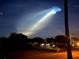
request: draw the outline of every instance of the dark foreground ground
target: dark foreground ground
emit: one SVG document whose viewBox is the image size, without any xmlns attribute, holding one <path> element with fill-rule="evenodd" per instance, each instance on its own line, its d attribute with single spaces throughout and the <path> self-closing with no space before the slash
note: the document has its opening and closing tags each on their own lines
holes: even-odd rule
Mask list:
<svg viewBox="0 0 79 59">
<path fill-rule="evenodd" d="M 30 50 L 28 51 L 21 51 L 11 52 L 11 54 L 12 58 L 10 59 L 67 59 L 67 55 L 66 51 L 62 52 L 58 52 L 44 51 L 34 50 Z M 79 59 L 79 51 L 72 51 L 73 57 L 73 59 Z M 5 59 L 6 59 L 6 58 L 5 57 Z"/>
</svg>

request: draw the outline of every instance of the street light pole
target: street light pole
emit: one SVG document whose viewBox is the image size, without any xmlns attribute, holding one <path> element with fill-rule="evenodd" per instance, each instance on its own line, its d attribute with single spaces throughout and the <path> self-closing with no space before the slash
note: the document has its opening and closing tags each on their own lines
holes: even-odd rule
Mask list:
<svg viewBox="0 0 79 59">
<path fill-rule="evenodd" d="M 72 59 L 72 55 L 70 42 L 70 37 L 69 30 L 68 17 L 68 1 L 66 0 L 64 0 L 64 13 L 65 25 L 65 34 L 68 38 L 67 47 L 67 59 Z"/>
</svg>

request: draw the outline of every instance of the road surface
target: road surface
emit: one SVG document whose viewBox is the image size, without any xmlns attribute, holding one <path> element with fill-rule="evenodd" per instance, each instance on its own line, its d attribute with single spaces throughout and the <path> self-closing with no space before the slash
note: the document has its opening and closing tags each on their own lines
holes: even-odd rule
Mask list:
<svg viewBox="0 0 79 59">
<path fill-rule="evenodd" d="M 67 55 L 66 51 L 64 52 L 50 52 L 42 51 L 38 51 L 32 50 L 34 51 L 21 51 L 12 53 L 13 57 L 13 59 L 67 59 Z M 73 58 L 74 59 L 79 59 L 79 51 L 74 51 L 72 52 Z"/>
</svg>

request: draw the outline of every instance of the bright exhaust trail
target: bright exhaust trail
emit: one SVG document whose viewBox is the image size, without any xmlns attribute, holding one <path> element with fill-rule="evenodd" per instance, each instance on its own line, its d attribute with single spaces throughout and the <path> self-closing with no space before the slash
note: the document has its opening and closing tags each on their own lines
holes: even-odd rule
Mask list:
<svg viewBox="0 0 79 59">
<path fill-rule="evenodd" d="M 28 36 L 30 36 L 34 34 L 39 30 L 43 28 L 46 22 L 48 22 L 50 17 L 56 14 L 56 13 L 61 11 L 61 8 L 57 7 L 53 7 L 49 12 L 38 21 L 26 32 L 22 33 Z"/>
</svg>

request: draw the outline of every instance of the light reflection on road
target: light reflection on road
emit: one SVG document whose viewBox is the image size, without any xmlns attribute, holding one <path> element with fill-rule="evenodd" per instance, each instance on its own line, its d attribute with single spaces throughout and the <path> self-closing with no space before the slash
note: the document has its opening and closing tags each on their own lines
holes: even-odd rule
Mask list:
<svg viewBox="0 0 79 59">
<path fill-rule="evenodd" d="M 18 52 L 14 53 L 14 59 L 67 59 L 67 52 L 66 51 L 64 52 L 56 52 L 58 53 L 54 52 L 50 52 L 38 51 L 26 51 L 24 52 Z M 73 58 L 74 59 L 79 59 L 79 51 L 74 51 L 72 52 Z"/>
</svg>

